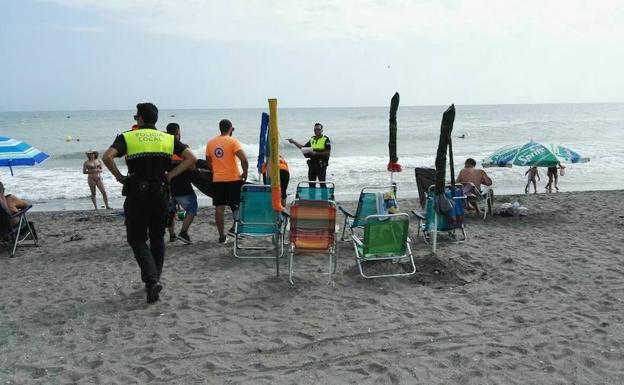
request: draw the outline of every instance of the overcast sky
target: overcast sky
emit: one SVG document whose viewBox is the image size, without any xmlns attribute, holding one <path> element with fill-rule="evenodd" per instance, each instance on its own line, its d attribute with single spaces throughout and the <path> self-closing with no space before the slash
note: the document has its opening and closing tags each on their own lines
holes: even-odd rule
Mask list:
<svg viewBox="0 0 624 385">
<path fill-rule="evenodd" d="M 150 100 L 162 108 L 218 108 L 265 107 L 267 97 L 278 97 L 281 107 L 385 106 L 394 91 L 400 91 L 402 105 L 489 104 L 568 102 L 624 102 L 624 0 L 519 0 L 411 0 L 220 1 L 185 0 L 1 0 L 0 5 L 0 110 L 132 109 L 137 101 Z"/>
</svg>

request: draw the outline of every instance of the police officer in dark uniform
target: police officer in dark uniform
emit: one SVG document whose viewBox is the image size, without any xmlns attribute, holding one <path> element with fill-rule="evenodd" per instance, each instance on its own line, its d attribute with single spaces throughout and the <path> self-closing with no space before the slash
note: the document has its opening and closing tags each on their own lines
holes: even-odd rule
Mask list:
<svg viewBox="0 0 624 385">
<path fill-rule="evenodd" d="M 312 152 L 306 153 L 304 151 L 304 155 L 308 160 L 308 181 L 314 181 L 318 179 L 321 182 L 326 181 L 326 171 L 331 151 L 331 144 L 329 138 L 323 134 L 323 125 L 320 123 L 315 123 L 314 128 L 314 136 L 311 137 L 310 140 L 303 145 L 289 137 L 288 141 L 300 149 L 305 148 L 311 148 Z M 310 187 L 315 187 L 316 183 L 309 183 Z M 325 187 L 325 183 L 320 183 L 321 187 Z"/>
<path fill-rule="evenodd" d="M 160 281 L 164 258 L 164 236 L 167 217 L 168 189 L 169 181 L 195 164 L 196 158 L 188 147 L 169 134 L 156 130 L 155 125 L 158 119 L 158 108 L 151 103 L 139 103 L 137 107 L 137 112 L 134 117 L 139 127 L 135 130 L 125 132 L 118 136 L 103 156 L 103 162 L 119 182 L 123 184 L 124 210 L 126 219 L 127 239 L 141 270 L 142 280 L 145 284 L 148 304 L 159 300 L 159 294 L 163 287 Z M 128 169 L 128 176 L 121 175 L 113 158 L 125 156 Z M 180 155 L 183 159 L 179 165 L 167 173 L 170 166 L 170 160 L 173 154 Z M 149 237 L 149 248 L 146 242 Z"/>
</svg>

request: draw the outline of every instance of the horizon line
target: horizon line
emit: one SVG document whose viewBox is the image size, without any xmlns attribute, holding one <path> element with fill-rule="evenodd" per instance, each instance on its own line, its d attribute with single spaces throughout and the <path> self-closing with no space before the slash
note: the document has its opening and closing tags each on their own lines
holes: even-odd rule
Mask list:
<svg viewBox="0 0 624 385">
<path fill-rule="evenodd" d="M 447 104 L 433 104 L 411 105 L 405 105 L 399 107 L 440 107 L 453 105 L 460 106 L 501 106 L 530 105 L 568 105 L 591 104 L 623 104 L 624 102 L 557 102 L 517 103 L 504 103 L 462 104 L 453 103 Z M 0 113 L 49 112 L 90 112 L 113 111 L 131 111 L 135 108 L 127 109 L 52 109 L 30 110 L 0 110 Z M 172 108 L 159 108 L 159 111 L 178 110 L 254 110 L 263 109 L 266 107 L 174 107 Z M 389 105 L 367 106 L 320 106 L 304 107 L 300 106 L 290 107 L 280 107 L 280 109 L 338 109 L 361 108 L 389 108 Z"/>
</svg>

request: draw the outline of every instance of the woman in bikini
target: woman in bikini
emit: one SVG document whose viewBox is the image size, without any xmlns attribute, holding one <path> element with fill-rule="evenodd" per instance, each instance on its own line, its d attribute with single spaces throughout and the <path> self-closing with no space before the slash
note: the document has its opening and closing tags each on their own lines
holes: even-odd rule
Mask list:
<svg viewBox="0 0 624 385">
<path fill-rule="evenodd" d="M 90 150 L 86 152 L 87 159 L 83 165 L 83 174 L 86 174 L 89 187 L 91 191 L 91 199 L 95 208 L 98 209 L 96 201 L 96 187 L 100 190 L 105 204 L 106 209 L 110 209 L 108 202 L 107 196 L 101 176 L 102 168 L 102 163 L 100 159 L 98 159 L 98 151 Z"/>
</svg>

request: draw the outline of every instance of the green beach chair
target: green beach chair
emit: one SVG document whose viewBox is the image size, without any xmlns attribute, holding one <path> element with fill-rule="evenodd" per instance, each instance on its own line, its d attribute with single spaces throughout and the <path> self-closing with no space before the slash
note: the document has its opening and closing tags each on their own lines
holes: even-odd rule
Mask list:
<svg viewBox="0 0 624 385">
<path fill-rule="evenodd" d="M 290 215 L 290 235 L 289 282 L 293 285 L 294 254 L 328 254 L 329 275 L 327 283 L 331 283 L 333 273 L 336 269 L 336 260 L 335 256 L 336 252 L 336 204 L 332 201 L 310 200 L 296 200 L 291 204 Z"/>
<path fill-rule="evenodd" d="M 392 192 L 396 198 L 396 185 L 389 185 L 385 186 L 368 186 L 363 188 L 360 193 L 357 207 L 355 213 L 349 212 L 346 208 L 339 206 L 339 210 L 343 213 L 345 218 L 341 238 L 342 241 L 347 240 L 344 238 L 347 227 L 353 236 L 355 228 L 363 228 L 366 222 L 366 218 L 371 215 L 381 214 L 385 214 L 385 212 L 380 212 L 380 207 L 382 203 L 380 200 L 380 194 L 387 192 Z"/>
<path fill-rule="evenodd" d="M 271 185 L 264 185 L 244 184 L 241 189 L 239 213 L 239 218 L 235 220 L 234 227 L 235 236 L 234 247 L 234 256 L 243 259 L 257 259 L 280 258 L 283 254 L 283 234 L 285 221 L 282 213 L 274 211 L 272 207 L 271 194 Z M 256 243 L 258 238 L 270 238 L 272 246 L 246 245 Z M 274 251 L 273 255 L 269 254 L 258 254 L 255 252 L 262 251 L 267 252 L 271 250 Z"/>
<path fill-rule="evenodd" d="M 325 201 L 329 200 L 334 201 L 334 195 L 335 187 L 334 183 L 330 182 L 323 182 L 325 185 L 325 187 L 310 187 L 310 184 L 315 182 L 309 181 L 301 182 L 297 183 L 296 194 L 295 199 L 308 200 L 321 200 Z"/>
<path fill-rule="evenodd" d="M 437 245 L 437 234 L 442 233 L 447 234 L 450 240 L 457 242 L 464 242 L 467 238 L 464 222 L 464 207 L 467 197 L 463 193 L 461 184 L 457 184 L 453 189 L 450 185 L 445 186 L 445 194 L 447 198 L 452 199 L 453 203 L 453 208 L 448 215 L 443 215 L 437 214 L 434 208 L 434 201 L 435 197 L 434 186 L 430 186 L 427 192 L 427 196 L 424 213 L 413 209 L 412 212 L 419 221 L 417 236 L 421 234 L 425 243 L 432 245 L 433 251 L 435 254 Z"/>
<path fill-rule="evenodd" d="M 352 238 L 355 251 L 356 259 L 360 274 L 365 278 L 376 278 L 402 276 L 407 276 L 415 274 L 416 269 L 408 238 L 409 228 L 409 215 L 405 213 L 398 214 L 371 215 L 366 218 L 366 222 L 364 226 L 364 235 L 362 241 L 354 234 Z M 362 266 L 365 262 L 378 261 L 389 261 L 401 259 L 402 258 L 408 258 L 411 265 L 411 271 L 407 272 L 404 271 L 400 272 L 370 275 L 365 274 Z"/>
</svg>

